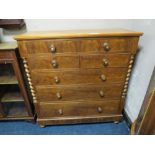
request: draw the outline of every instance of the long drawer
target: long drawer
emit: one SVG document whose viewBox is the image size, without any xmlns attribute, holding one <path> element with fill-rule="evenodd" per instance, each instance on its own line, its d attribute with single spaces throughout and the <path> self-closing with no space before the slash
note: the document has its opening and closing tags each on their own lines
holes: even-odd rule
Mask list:
<svg viewBox="0 0 155 155">
<path fill-rule="evenodd" d="M 42 118 L 49 117 L 72 117 L 85 116 L 102 115 L 106 115 L 104 116 L 119 114 L 121 113 L 120 105 L 120 101 L 118 100 L 114 100 L 96 101 L 92 101 L 88 100 L 90 101 L 72 102 L 66 101 L 68 102 L 43 102 L 39 104 L 39 110 L 38 117 L 44 117 Z"/>
<path fill-rule="evenodd" d="M 78 100 L 86 100 L 90 99 L 95 100 L 103 100 L 107 98 L 114 99 L 119 99 L 121 95 L 122 88 L 122 84 L 117 84 L 113 85 L 108 85 L 104 86 L 98 85 L 77 85 L 53 86 L 36 86 L 37 97 L 40 102 L 45 101 L 59 101 L 59 100 L 63 101 Z"/>
<path fill-rule="evenodd" d="M 96 39 L 92 38 L 86 39 L 49 39 L 43 40 L 23 41 L 23 45 L 28 54 L 37 53 L 57 53 L 84 52 L 105 52 L 105 53 L 109 52 L 113 53 L 122 52 L 127 52 L 131 51 L 131 48 L 134 42 L 133 42 L 131 37 L 127 38 L 128 37 L 117 38 L 119 37 L 115 37 L 111 38 L 106 38 Z"/>
<path fill-rule="evenodd" d="M 57 85 L 83 84 L 96 84 L 115 83 L 123 83 L 125 79 L 127 70 L 126 68 L 105 68 L 101 69 L 78 69 L 58 70 L 46 69 L 48 70 L 32 70 L 31 74 L 32 76 L 33 84 L 38 85 Z"/>
<path fill-rule="evenodd" d="M 50 54 L 43 54 L 39 55 L 35 54 L 36 55 L 30 55 L 28 59 L 28 63 L 31 69 L 45 69 L 70 68 L 96 68 L 115 67 L 127 67 L 129 62 L 130 56 L 129 54 L 89 54 L 58 54 L 54 55 Z"/>
</svg>

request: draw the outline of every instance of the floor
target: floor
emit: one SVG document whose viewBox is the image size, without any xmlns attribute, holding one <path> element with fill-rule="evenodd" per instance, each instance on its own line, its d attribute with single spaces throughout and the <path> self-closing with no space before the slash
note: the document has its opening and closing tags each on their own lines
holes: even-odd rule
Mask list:
<svg viewBox="0 0 155 155">
<path fill-rule="evenodd" d="M 103 123 L 89 124 L 71 125 L 52 126 L 47 126 L 44 128 L 40 128 L 38 125 L 30 123 L 31 122 L 22 122 L 18 121 L 20 122 L 0 122 L 0 135 L 127 135 L 129 134 L 129 130 L 127 125 L 124 121 L 118 124 L 110 123 Z"/>
</svg>

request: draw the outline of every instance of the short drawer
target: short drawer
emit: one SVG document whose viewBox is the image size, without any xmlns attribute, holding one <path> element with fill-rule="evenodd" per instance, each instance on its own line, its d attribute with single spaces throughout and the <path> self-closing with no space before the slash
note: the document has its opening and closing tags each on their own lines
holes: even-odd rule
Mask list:
<svg viewBox="0 0 155 155">
<path fill-rule="evenodd" d="M 99 100 L 103 100 L 107 98 L 118 99 L 120 98 L 123 84 L 117 84 L 113 85 L 104 86 L 98 85 L 76 85 L 58 86 L 36 86 L 37 97 L 41 102 L 44 101 L 57 101 L 61 100 L 62 101 L 81 100 L 95 99 Z"/>
<path fill-rule="evenodd" d="M 132 39 L 126 38 L 118 38 L 108 37 L 110 38 L 96 39 L 84 39 L 80 41 L 80 52 L 97 52 L 112 53 L 121 52 L 126 53 L 130 51 L 133 43 L 131 40 Z"/>
<path fill-rule="evenodd" d="M 124 82 L 126 75 L 127 69 L 125 68 L 105 68 L 101 69 L 83 69 L 61 70 L 63 69 L 52 71 L 54 70 L 32 70 L 31 74 L 32 76 L 33 83 L 36 85 L 55 85 L 82 84 L 97 84 L 116 83 L 120 83 Z"/>
<path fill-rule="evenodd" d="M 97 101 L 91 101 L 89 100 L 85 102 L 68 102 L 70 101 L 65 102 L 61 102 L 57 103 L 55 102 L 47 103 L 49 102 L 44 102 L 39 104 L 39 117 L 70 117 L 75 116 L 73 117 L 84 116 L 102 115 L 109 115 L 120 114 L 121 112 L 120 105 L 120 101 L 118 100 Z"/>
<path fill-rule="evenodd" d="M 128 54 L 88 54 L 90 55 L 85 54 L 81 54 L 80 57 L 80 68 L 98 68 L 115 67 L 127 67 L 129 63 L 130 57 L 130 55 Z"/>
<path fill-rule="evenodd" d="M 75 40 L 60 40 L 62 39 L 54 40 L 51 39 L 47 40 L 39 40 L 25 41 L 24 40 L 23 45 L 27 51 L 28 54 L 41 53 L 57 53 L 70 52 L 68 53 L 73 52 L 77 52 L 77 41 Z"/>
<path fill-rule="evenodd" d="M 11 62 L 14 58 L 13 57 L 13 53 L 9 51 L 3 51 L 5 52 L 1 51 L 0 54 L 0 63 L 2 63 L 6 61 L 6 62 L 11 60 Z"/>
<path fill-rule="evenodd" d="M 74 54 L 68 55 L 70 54 L 66 55 L 55 55 L 57 56 L 50 54 L 40 55 L 34 54 L 36 55 L 30 55 L 28 58 L 28 63 L 31 69 L 49 69 L 66 68 L 79 68 L 79 56 L 75 54 L 74 56 Z"/>
</svg>

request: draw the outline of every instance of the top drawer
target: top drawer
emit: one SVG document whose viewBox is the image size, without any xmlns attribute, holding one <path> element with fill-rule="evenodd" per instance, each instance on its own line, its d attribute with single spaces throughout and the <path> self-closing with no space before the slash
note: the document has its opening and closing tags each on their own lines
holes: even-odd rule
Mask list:
<svg viewBox="0 0 155 155">
<path fill-rule="evenodd" d="M 60 40 L 38 40 L 24 41 L 22 45 L 23 46 L 24 44 L 25 50 L 26 50 L 28 54 L 41 53 L 62 53 L 67 52 L 71 53 L 73 52 L 77 52 L 77 41 L 75 40 L 64 40 L 58 39 Z"/>
<path fill-rule="evenodd" d="M 82 52 L 102 52 L 106 53 L 111 52 L 109 53 L 121 52 L 125 53 L 130 51 L 131 49 L 132 42 L 131 41 L 129 38 L 104 38 L 102 39 L 90 39 L 80 40 L 80 44 L 79 49 L 80 47 L 79 51 Z"/>
<path fill-rule="evenodd" d="M 107 38 L 98 38 L 76 39 L 60 39 L 36 40 L 22 41 L 18 46 L 24 50 L 21 51 L 26 52 L 22 54 L 47 53 L 63 53 L 83 52 L 90 52 L 95 53 L 93 52 L 112 53 L 121 52 L 125 53 L 135 50 L 133 49 L 137 47 L 134 47 L 136 41 L 137 40 L 132 37 L 123 37 L 125 38 L 119 37 L 111 37 Z"/>
</svg>

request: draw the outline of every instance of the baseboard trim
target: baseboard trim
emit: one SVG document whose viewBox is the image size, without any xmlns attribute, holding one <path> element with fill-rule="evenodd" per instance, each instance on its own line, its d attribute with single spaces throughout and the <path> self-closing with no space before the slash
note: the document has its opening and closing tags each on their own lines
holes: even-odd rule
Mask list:
<svg viewBox="0 0 155 155">
<path fill-rule="evenodd" d="M 125 110 L 123 112 L 124 121 L 125 120 L 129 128 L 131 129 L 132 123 L 132 122 Z"/>
</svg>

